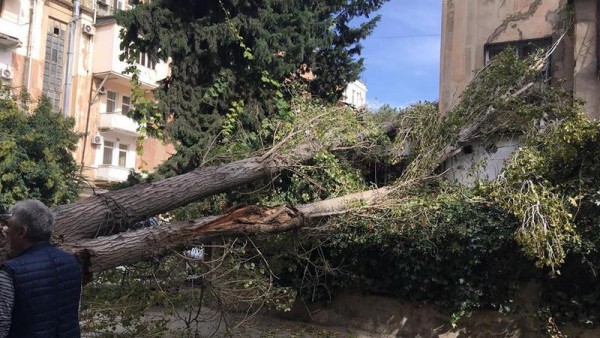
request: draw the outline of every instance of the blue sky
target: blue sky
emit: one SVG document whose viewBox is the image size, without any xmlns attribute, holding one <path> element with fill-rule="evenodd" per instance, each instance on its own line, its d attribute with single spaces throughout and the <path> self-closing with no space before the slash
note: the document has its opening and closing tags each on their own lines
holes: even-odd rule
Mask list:
<svg viewBox="0 0 600 338">
<path fill-rule="evenodd" d="M 376 107 L 382 104 L 388 104 L 398 107 L 402 107 L 421 100 L 438 100 L 441 17 L 441 0 L 422 0 L 414 1 L 392 0 L 383 6 L 378 13 L 382 16 L 381 20 L 371 36 L 366 39 L 363 43 L 364 48 L 362 54 L 365 60 L 365 69 L 360 78 L 366 82 L 368 90 L 367 99 L 370 106 Z"/>
</svg>

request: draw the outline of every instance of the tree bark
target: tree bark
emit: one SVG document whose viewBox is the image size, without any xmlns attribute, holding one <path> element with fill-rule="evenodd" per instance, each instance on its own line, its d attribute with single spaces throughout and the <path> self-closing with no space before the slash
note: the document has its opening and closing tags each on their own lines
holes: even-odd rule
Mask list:
<svg viewBox="0 0 600 338">
<path fill-rule="evenodd" d="M 238 207 L 220 216 L 210 216 L 193 221 L 179 222 L 146 228 L 87 240 L 64 243 L 61 247 L 77 256 L 82 264 L 86 276 L 88 280 L 93 273 L 103 271 L 117 266 L 131 264 L 146 258 L 158 255 L 175 247 L 194 241 L 200 241 L 217 236 L 237 236 L 281 232 L 293 230 L 303 227 L 306 219 L 342 214 L 354 209 L 359 206 L 368 206 L 385 197 L 391 190 L 387 188 L 376 189 L 332 199 L 299 206 L 297 209 L 286 205 L 276 207 L 254 206 Z"/>
<path fill-rule="evenodd" d="M 76 255 L 79 259 L 86 274 L 103 271 L 117 266 L 131 264 L 146 258 L 161 254 L 173 247 L 188 243 L 192 241 L 201 241 L 216 236 L 225 236 L 280 232 L 296 229 L 304 225 L 304 215 L 293 208 L 284 205 L 279 207 L 248 206 L 237 208 L 221 216 L 211 216 L 192 221 L 161 225 L 94 239 L 64 244 L 62 248 Z"/>
<path fill-rule="evenodd" d="M 289 156 L 273 153 L 268 156 L 257 156 L 217 166 L 203 167 L 188 173 L 151 183 L 137 185 L 129 188 L 94 196 L 82 201 L 67 205 L 59 206 L 54 209 L 56 216 L 54 235 L 54 241 L 59 244 L 92 238 L 108 233 L 113 233 L 127 230 L 129 226 L 147 218 L 188 204 L 201 198 L 227 191 L 272 175 L 288 167 L 305 161 L 312 158 L 318 148 L 318 144 L 307 143 L 299 146 Z"/>
</svg>

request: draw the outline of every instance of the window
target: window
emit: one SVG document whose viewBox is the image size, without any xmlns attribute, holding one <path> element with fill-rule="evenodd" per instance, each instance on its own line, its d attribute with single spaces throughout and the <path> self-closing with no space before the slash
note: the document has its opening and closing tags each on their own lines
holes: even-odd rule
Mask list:
<svg viewBox="0 0 600 338">
<path fill-rule="evenodd" d="M 114 2 L 114 6 L 115 10 L 128 10 L 132 8 L 131 1 L 125 0 L 115 0 Z"/>
<path fill-rule="evenodd" d="M 103 154 L 103 159 L 102 164 L 108 165 L 112 165 L 113 153 L 115 145 L 115 142 L 109 141 L 104 141 Z"/>
<path fill-rule="evenodd" d="M 107 105 L 106 109 L 107 113 L 113 113 L 116 111 L 117 103 L 117 92 L 107 91 Z"/>
<path fill-rule="evenodd" d="M 119 147 L 118 166 L 122 167 L 126 167 L 126 162 L 127 157 L 128 145 L 120 144 Z"/>
<path fill-rule="evenodd" d="M 484 48 L 485 50 L 485 64 L 487 64 L 496 56 L 506 49 L 509 48 L 514 50 L 518 58 L 523 59 L 528 57 L 541 49 L 546 50 L 552 45 L 552 38 L 541 38 L 543 39 L 525 40 L 508 42 L 502 43 L 486 44 Z M 545 64 L 543 69 L 540 74 L 540 80 L 549 80 L 551 76 L 550 60 L 548 59 Z"/>
<path fill-rule="evenodd" d="M 66 24 L 50 18 L 47 29 L 46 42 L 42 91 L 52 102 L 55 111 L 59 111 L 60 107 L 62 92 L 65 48 L 66 28 Z"/>
<path fill-rule="evenodd" d="M 137 62 L 138 64 L 143 66 L 154 70 L 156 67 L 156 62 L 150 60 L 149 55 L 148 57 L 147 53 L 141 53 L 139 54 Z"/>
<path fill-rule="evenodd" d="M 120 143 L 117 139 L 117 141 L 104 140 L 102 154 L 103 154 L 102 161 L 101 165 L 111 166 L 115 166 L 125 168 L 128 166 L 128 155 L 130 147 L 128 144 Z"/>
<path fill-rule="evenodd" d="M 130 101 L 130 97 L 126 96 L 123 96 L 122 99 L 122 113 L 123 115 L 127 115 L 130 109 L 131 105 Z"/>
</svg>

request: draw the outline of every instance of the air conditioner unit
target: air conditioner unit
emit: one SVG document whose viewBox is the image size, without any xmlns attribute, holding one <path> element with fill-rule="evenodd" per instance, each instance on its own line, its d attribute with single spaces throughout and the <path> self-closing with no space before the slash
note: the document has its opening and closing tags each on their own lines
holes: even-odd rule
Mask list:
<svg viewBox="0 0 600 338">
<path fill-rule="evenodd" d="M 101 135 L 97 134 L 95 135 L 93 135 L 91 141 L 92 144 L 99 145 L 103 144 L 103 137 Z"/>
<path fill-rule="evenodd" d="M 4 70 L 3 68 L 0 74 L 1 77 L 7 79 L 12 79 L 13 75 L 12 71 L 10 69 L 6 68 Z"/>
<path fill-rule="evenodd" d="M 90 24 L 83 24 L 82 26 L 82 30 L 84 34 L 91 36 L 95 35 L 94 34 L 94 27 Z"/>
</svg>

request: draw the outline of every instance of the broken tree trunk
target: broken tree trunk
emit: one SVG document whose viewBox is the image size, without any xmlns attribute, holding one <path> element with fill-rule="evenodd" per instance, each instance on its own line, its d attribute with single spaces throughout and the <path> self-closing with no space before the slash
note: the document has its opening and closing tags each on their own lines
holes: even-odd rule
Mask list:
<svg viewBox="0 0 600 338">
<path fill-rule="evenodd" d="M 71 242 L 77 239 L 87 239 L 106 234 L 116 233 L 127 230 L 131 225 L 160 213 L 166 212 L 208 196 L 227 191 L 272 175 L 284 169 L 312 158 L 319 146 L 313 143 L 305 143 L 290 152 L 285 156 L 274 151 L 276 147 L 263 156 L 257 156 L 218 166 L 203 167 L 186 174 L 151 183 L 138 185 L 130 188 L 95 196 L 80 202 L 58 207 L 55 210 L 57 216 L 55 228 L 54 239 L 57 243 Z M 480 127 L 494 112 L 494 107 L 488 107 L 486 111 L 460 131 L 458 143 L 470 140 Z M 461 149 L 455 144 L 448 144 L 437 155 L 432 168 L 427 168 L 426 175 L 447 159 L 457 154 Z M 511 94 L 504 95 L 503 98 L 518 96 L 527 91 L 533 84 L 529 83 L 519 90 Z"/>
<path fill-rule="evenodd" d="M 175 247 L 194 241 L 202 241 L 217 236 L 232 236 L 251 235 L 289 231 L 303 227 L 306 219 L 342 214 L 358 207 L 370 205 L 384 197 L 391 191 L 388 187 L 379 189 L 352 194 L 341 197 L 299 206 L 297 209 L 286 205 L 275 207 L 253 206 L 238 207 L 220 216 L 211 216 L 192 221 L 179 222 L 146 228 L 88 240 L 64 243 L 61 247 L 66 250 L 71 252 L 78 256 L 89 279 L 91 273 L 103 271 L 117 266 L 130 264 L 152 256 L 158 255 Z"/>
<path fill-rule="evenodd" d="M 94 238 L 101 234 L 124 231 L 131 225 L 155 215 L 169 211 L 188 204 L 201 198 L 224 192 L 275 174 L 290 166 L 300 163 L 312 158 L 318 148 L 317 144 L 307 143 L 299 146 L 287 156 L 275 153 L 271 153 L 269 157 L 257 156 L 217 166 L 203 167 L 191 172 L 155 182 L 137 185 L 129 188 L 93 196 L 83 201 L 54 208 L 56 219 L 54 237 L 55 243 L 63 243 L 72 242 L 76 240 Z"/>
</svg>

